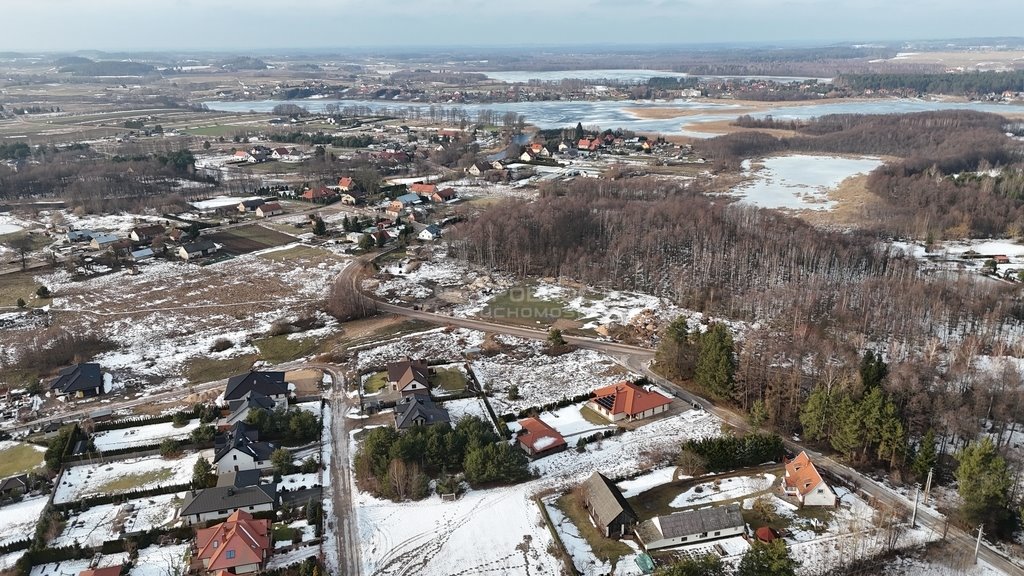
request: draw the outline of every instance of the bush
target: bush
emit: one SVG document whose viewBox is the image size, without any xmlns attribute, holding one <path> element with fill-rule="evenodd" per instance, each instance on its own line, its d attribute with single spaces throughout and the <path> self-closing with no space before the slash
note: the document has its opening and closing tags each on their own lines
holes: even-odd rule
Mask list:
<svg viewBox="0 0 1024 576">
<path fill-rule="evenodd" d="M 204 424 L 191 431 L 190 438 L 193 443 L 197 445 L 201 445 L 208 444 L 214 441 L 216 434 L 216 430 L 212 425 Z"/>
<path fill-rule="evenodd" d="M 186 426 L 189 422 L 191 418 L 189 413 L 180 411 L 173 414 L 172 418 L 172 422 L 174 427 L 181 427 Z"/>
<path fill-rule="evenodd" d="M 40 286 L 36 291 L 36 295 L 40 298 L 46 299 L 51 298 L 51 293 L 49 289 L 45 286 Z"/>
<path fill-rule="evenodd" d="M 219 338 L 211 345 L 210 350 L 212 352 L 222 352 L 227 350 L 233 347 L 234 343 L 230 340 L 226 338 Z"/>
<path fill-rule="evenodd" d="M 16 302 L 16 306 L 19 308 L 25 308 L 26 306 L 26 301 L 22 298 L 18 298 Z"/>
<path fill-rule="evenodd" d="M 166 458 L 177 456 L 182 452 L 178 441 L 171 439 L 165 439 L 160 445 L 160 455 Z"/>
</svg>

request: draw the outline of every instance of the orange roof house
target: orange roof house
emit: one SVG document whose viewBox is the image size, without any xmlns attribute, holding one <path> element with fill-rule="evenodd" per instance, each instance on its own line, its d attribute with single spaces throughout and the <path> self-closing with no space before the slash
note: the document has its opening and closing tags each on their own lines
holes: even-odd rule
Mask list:
<svg viewBox="0 0 1024 576">
<path fill-rule="evenodd" d="M 352 178 L 348 177 L 341 177 L 338 182 L 338 188 L 342 191 L 346 192 L 350 191 L 353 187 L 354 183 Z"/>
<path fill-rule="evenodd" d="M 648 391 L 633 383 L 624 381 L 617 384 L 601 388 L 594 392 L 594 398 L 588 402 L 588 406 L 612 422 L 643 419 L 666 411 L 671 403 L 671 399 L 657 392 Z"/>
<path fill-rule="evenodd" d="M 80 571 L 78 576 L 119 576 L 123 566 L 119 565 L 102 568 L 88 569 Z"/>
<path fill-rule="evenodd" d="M 794 497 L 804 506 L 836 506 L 836 495 L 823 479 L 806 452 L 802 451 L 798 456 L 791 460 L 785 462 L 785 473 L 783 483 L 783 488 L 786 495 Z"/>
<path fill-rule="evenodd" d="M 518 421 L 523 431 L 518 437 L 519 444 L 528 455 L 535 458 L 542 457 L 566 449 L 567 443 L 559 432 L 538 418 L 526 418 Z"/>
<path fill-rule="evenodd" d="M 433 184 L 415 183 L 408 187 L 409 191 L 418 195 L 430 197 L 437 192 L 437 186 Z"/>
<path fill-rule="evenodd" d="M 196 551 L 195 558 L 202 561 L 204 569 L 210 572 L 216 572 L 224 570 L 237 574 L 256 572 L 263 568 L 272 548 L 269 520 L 254 520 L 251 514 L 239 510 L 231 514 L 226 521 L 208 528 L 196 530 Z"/>
</svg>

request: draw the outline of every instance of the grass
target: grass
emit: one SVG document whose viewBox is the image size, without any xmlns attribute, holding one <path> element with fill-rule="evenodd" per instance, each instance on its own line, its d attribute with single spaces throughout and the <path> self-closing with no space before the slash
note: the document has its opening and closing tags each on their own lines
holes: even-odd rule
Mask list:
<svg viewBox="0 0 1024 576">
<path fill-rule="evenodd" d="M 382 371 L 374 374 L 366 380 L 364 387 L 366 393 L 374 393 L 379 391 L 388 385 L 388 380 L 387 373 Z"/>
<path fill-rule="evenodd" d="M 291 248 L 264 253 L 259 255 L 258 257 L 277 262 L 295 259 L 303 259 L 312 260 L 319 262 L 328 260 L 330 255 L 321 249 L 307 246 L 296 246 Z"/>
<path fill-rule="evenodd" d="M 585 405 L 580 408 L 581 416 L 589 423 L 601 426 L 606 426 L 612 424 L 597 412 Z"/>
<path fill-rule="evenodd" d="M 36 296 L 36 291 L 40 285 L 34 280 L 33 275 L 39 271 L 26 271 L 0 275 L 0 306 L 15 306 L 18 299 L 21 298 L 25 300 L 27 307 L 41 307 L 51 303 L 53 299 L 41 299 Z"/>
<path fill-rule="evenodd" d="M 459 370 L 454 368 L 444 368 L 436 370 L 434 374 L 430 377 L 430 382 L 433 387 L 437 387 L 450 392 L 457 392 L 466 390 L 467 378 L 465 374 Z"/>
<path fill-rule="evenodd" d="M 95 491 L 98 493 L 123 492 L 135 489 L 146 484 L 161 482 L 168 480 L 173 476 L 173 471 L 168 469 L 163 469 L 140 473 L 135 473 L 125 474 L 115 479 L 113 479 L 97 487 Z"/>
<path fill-rule="evenodd" d="M 278 364 L 305 357 L 315 353 L 318 349 L 318 344 L 315 338 L 303 338 L 289 339 L 286 334 L 254 341 L 262 359 L 272 364 Z"/>
<path fill-rule="evenodd" d="M 37 450 L 32 446 L 28 444 L 17 444 L 6 449 L 0 451 L 0 477 L 6 477 L 28 472 L 40 466 L 43 462 L 43 452 Z"/>
<path fill-rule="evenodd" d="M 280 542 L 284 541 L 288 542 L 292 541 L 297 531 L 296 529 L 281 525 L 275 525 L 272 527 L 273 535 L 273 540 L 276 542 Z"/>
<path fill-rule="evenodd" d="M 495 297 L 478 316 L 502 323 L 535 327 L 541 325 L 548 325 L 560 319 L 577 320 L 580 315 L 573 311 L 567 310 L 562 302 L 533 298 L 531 287 L 515 287 Z"/>
<path fill-rule="evenodd" d="M 236 374 L 248 372 L 255 361 L 259 359 L 258 354 L 247 354 L 226 359 L 199 358 L 193 359 L 184 374 L 190 383 L 197 384 L 224 379 Z"/>
<path fill-rule="evenodd" d="M 253 125 L 243 125 L 217 124 L 217 125 L 197 127 L 193 128 L 184 128 L 181 130 L 190 135 L 215 138 L 222 136 L 228 137 L 232 137 L 236 134 L 243 133 L 251 133 L 255 132 L 257 127 Z M 240 149 L 244 149 L 247 144 L 237 143 L 233 144 Z"/>
<path fill-rule="evenodd" d="M 555 506 L 565 514 L 573 523 L 590 546 L 597 558 L 609 561 L 614 564 L 623 556 L 633 553 L 632 549 L 622 542 L 604 537 L 592 523 L 587 513 L 580 504 L 574 494 L 570 493 L 562 496 L 556 501 Z"/>
</svg>

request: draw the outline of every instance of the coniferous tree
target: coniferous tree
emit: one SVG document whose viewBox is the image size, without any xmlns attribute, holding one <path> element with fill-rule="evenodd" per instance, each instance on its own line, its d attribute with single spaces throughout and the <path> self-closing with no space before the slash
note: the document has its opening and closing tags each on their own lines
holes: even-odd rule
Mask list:
<svg viewBox="0 0 1024 576">
<path fill-rule="evenodd" d="M 831 406 L 833 399 L 829 387 L 820 383 L 811 393 L 805 403 L 799 417 L 803 430 L 803 438 L 813 442 L 815 441 L 829 440 L 831 425 L 833 421 Z"/>
<path fill-rule="evenodd" d="M 790 556 L 788 548 L 783 540 L 778 539 L 768 543 L 755 542 L 742 558 L 735 572 L 735 576 L 795 576 L 796 570 L 801 564 Z"/>
<path fill-rule="evenodd" d="M 960 451 L 956 456 L 959 464 L 954 474 L 962 501 L 960 512 L 964 520 L 971 524 L 984 524 L 990 533 L 1001 532 L 1007 527 L 1003 523 L 1010 517 L 1009 502 L 1009 493 L 1012 483 L 1009 467 L 1005 459 L 999 455 L 990 437 L 985 437 Z"/>
<path fill-rule="evenodd" d="M 724 324 L 716 323 L 709 328 L 707 332 L 701 335 L 699 342 L 699 349 L 694 376 L 695 381 L 701 388 L 717 398 L 729 398 L 733 389 L 733 379 L 735 367 L 733 355 L 733 340 Z"/>
<path fill-rule="evenodd" d="M 925 478 L 930 470 L 936 465 L 937 461 L 936 439 L 933 429 L 929 428 L 918 444 L 918 448 L 911 466 L 911 470 L 918 479 Z"/>
<path fill-rule="evenodd" d="M 863 444 L 863 429 L 860 414 L 855 403 L 848 395 L 844 394 L 837 404 L 836 414 L 839 421 L 837 426 L 830 438 L 830 443 L 832 447 L 850 458 Z"/>
</svg>

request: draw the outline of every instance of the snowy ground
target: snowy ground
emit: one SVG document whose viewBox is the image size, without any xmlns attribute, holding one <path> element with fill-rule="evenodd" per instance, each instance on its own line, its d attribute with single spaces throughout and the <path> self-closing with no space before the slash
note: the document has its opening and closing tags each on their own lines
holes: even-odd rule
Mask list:
<svg viewBox="0 0 1024 576">
<path fill-rule="evenodd" d="M 656 487 L 674 481 L 676 470 L 674 466 L 654 470 L 635 478 L 618 482 L 617 485 L 625 498 L 631 498 Z"/>
<path fill-rule="evenodd" d="M 309 542 L 315 539 L 315 527 L 308 524 L 307 520 L 299 520 L 288 524 L 288 528 L 298 529 L 301 533 L 301 542 Z M 289 547 L 293 545 L 292 540 L 286 540 L 282 541 L 275 541 L 274 544 L 275 549 L 280 549 Z"/>
<path fill-rule="evenodd" d="M 190 547 L 189 543 L 159 547 L 154 545 L 138 551 L 138 558 L 134 566 L 129 573 L 129 576 L 166 576 L 179 573 L 175 568 L 183 565 L 185 557 Z"/>
<path fill-rule="evenodd" d="M 298 473 L 281 476 L 281 480 L 278 484 L 278 489 L 285 489 L 292 491 L 316 487 L 321 485 L 322 477 L 321 473 Z"/>
<path fill-rule="evenodd" d="M 532 288 L 533 299 L 563 302 L 566 308 L 579 314 L 583 329 L 591 329 L 614 322 L 625 325 L 644 310 L 653 310 L 662 315 L 675 315 L 676 309 L 672 304 L 663 299 L 646 294 L 620 291 L 596 292 L 589 290 L 579 290 L 547 282 L 541 282 Z"/>
<path fill-rule="evenodd" d="M 409 334 L 393 340 L 375 344 L 359 352 L 357 364 L 359 371 L 374 367 L 382 367 L 391 362 L 399 361 L 407 356 L 432 360 L 458 360 L 466 349 L 480 346 L 484 338 L 483 333 L 471 330 L 438 328 L 415 334 Z"/>
<path fill-rule="evenodd" d="M 36 497 L 27 498 L 15 503 L 0 507 L 0 546 L 13 542 L 30 538 L 34 535 L 36 526 L 48 499 L 45 495 Z"/>
<path fill-rule="evenodd" d="M 59 504 L 107 493 L 118 493 L 184 484 L 191 481 L 194 464 L 202 456 L 212 461 L 214 451 L 208 450 L 203 452 L 190 453 L 176 459 L 166 459 L 158 455 L 98 464 L 87 464 L 66 468 L 55 491 L 54 502 Z M 133 477 L 139 480 L 129 487 L 114 489 L 108 488 L 112 483 L 122 482 Z"/>
<path fill-rule="evenodd" d="M 606 430 L 618 428 L 613 424 L 597 425 L 587 421 L 581 414 L 582 404 L 575 404 L 550 412 L 542 412 L 539 416 L 540 420 L 544 422 L 559 432 L 567 441 L 571 438 L 581 435 L 588 435 Z M 569 442 L 571 446 L 575 442 Z"/>
<path fill-rule="evenodd" d="M 199 427 L 200 423 L 199 418 L 191 420 L 186 426 L 176 427 L 170 422 L 99 432 L 92 436 L 97 450 L 102 452 L 132 447 L 152 446 L 159 445 L 164 439 L 183 439 L 188 437 L 193 430 Z"/>
<path fill-rule="evenodd" d="M 121 539 L 125 533 L 140 532 L 166 526 L 175 520 L 178 508 L 182 501 L 182 495 L 168 494 L 132 500 L 122 504 L 112 504 L 95 506 L 81 513 L 70 516 L 62 534 L 49 544 L 53 547 L 70 546 L 77 542 L 83 546 L 98 547 L 105 541 Z"/>
<path fill-rule="evenodd" d="M 52 563 L 33 566 L 30 572 L 30 576 L 77 576 L 80 572 L 89 568 L 92 564 L 93 560 L 96 560 L 95 568 L 101 568 L 119 566 L 128 561 L 128 553 L 121 553 L 110 555 L 99 555 L 98 558 L 94 558 L 75 560 L 68 560 L 56 563 Z"/>
<path fill-rule="evenodd" d="M 488 423 L 493 426 L 493 423 L 482 400 L 476 397 L 445 401 L 440 405 L 448 412 L 453 427 L 461 420 L 469 416 L 475 416 Z"/>
<path fill-rule="evenodd" d="M 320 552 L 320 548 L 316 546 L 308 546 L 283 554 L 272 555 L 266 566 L 266 570 L 275 570 L 300 563 L 306 559 L 317 556 Z"/>
<path fill-rule="evenodd" d="M 673 508 L 688 508 L 711 504 L 717 502 L 739 498 L 771 488 L 776 478 L 774 474 L 766 473 L 762 475 L 730 477 L 711 482 L 699 484 L 676 496 L 668 505 Z"/>
<path fill-rule="evenodd" d="M 610 562 L 598 560 L 586 539 L 580 535 L 579 530 L 572 521 L 561 512 L 553 503 L 557 498 L 546 498 L 543 502 L 552 524 L 557 532 L 562 543 L 572 558 L 575 568 L 584 576 L 597 576 L 607 574 L 611 569 Z"/>
</svg>

